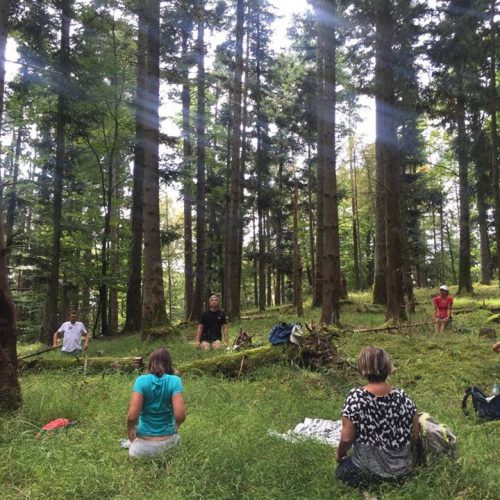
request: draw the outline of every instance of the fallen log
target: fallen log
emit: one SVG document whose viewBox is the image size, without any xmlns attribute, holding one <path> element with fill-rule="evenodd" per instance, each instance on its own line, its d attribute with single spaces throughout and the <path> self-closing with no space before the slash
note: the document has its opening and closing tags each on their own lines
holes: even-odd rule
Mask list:
<svg viewBox="0 0 500 500">
<path fill-rule="evenodd" d="M 471 313 L 484 308 L 480 307 L 477 307 L 479 308 L 471 308 L 455 309 L 453 310 L 452 315 L 457 315 Z"/>
<path fill-rule="evenodd" d="M 297 347 L 292 345 L 284 347 L 268 345 L 235 353 L 227 354 L 222 354 L 218 356 L 202 359 L 181 365 L 177 369 L 180 375 L 218 375 L 220 374 L 231 377 L 236 377 L 253 370 L 263 365 L 282 361 L 288 357 L 287 353 L 296 351 Z"/>
<path fill-rule="evenodd" d="M 393 325 L 378 327 L 362 329 L 352 330 L 353 333 L 367 333 L 384 331 L 397 330 L 427 325 L 432 325 L 435 323 L 433 322 L 426 322 L 404 325 Z"/>
<path fill-rule="evenodd" d="M 54 347 L 48 347 L 44 348 L 32 353 L 18 357 L 18 361 L 19 361 L 32 357 L 48 352 L 62 348 L 61 347 L 61 345 L 58 345 Z"/>
<path fill-rule="evenodd" d="M 114 369 L 122 371 L 135 370 L 142 368 L 144 365 L 142 357 L 126 357 L 122 358 L 106 357 L 98 357 L 86 358 L 82 355 L 78 356 L 50 359 L 37 358 L 31 361 L 25 361 L 20 359 L 19 367 L 21 371 L 38 370 L 67 369 L 69 368 L 82 367 L 86 364 L 86 370 L 90 372 L 100 372 L 106 369 Z"/>
</svg>

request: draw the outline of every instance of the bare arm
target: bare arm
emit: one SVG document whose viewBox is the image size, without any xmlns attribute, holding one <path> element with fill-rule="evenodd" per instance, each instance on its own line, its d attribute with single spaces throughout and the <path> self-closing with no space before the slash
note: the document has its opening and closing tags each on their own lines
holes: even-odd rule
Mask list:
<svg viewBox="0 0 500 500">
<path fill-rule="evenodd" d="M 195 338 L 195 342 L 198 344 L 200 344 L 202 334 L 204 325 L 200 323 L 197 328 Z"/>
<path fill-rule="evenodd" d="M 185 420 L 186 416 L 186 412 L 185 405 L 182 392 L 178 392 L 172 396 L 172 404 L 175 422 L 177 430 Z"/>
<path fill-rule="evenodd" d="M 134 391 L 131 398 L 127 418 L 127 429 L 128 437 L 131 442 L 136 439 L 136 427 L 143 405 L 143 395 L 139 393 Z"/>
<path fill-rule="evenodd" d="M 447 319 L 446 317 L 447 321 L 451 316 L 452 307 L 452 303 L 451 302 L 448 304 L 447 313 Z"/>
<path fill-rule="evenodd" d="M 57 346 L 59 331 L 57 330 L 53 335 L 53 342 L 52 346 L 54 347 L 58 347 Z"/>
<path fill-rule="evenodd" d="M 347 417 L 343 416 L 342 419 L 342 431 L 340 440 L 339 445 L 337 449 L 336 460 L 339 464 L 346 456 L 347 452 L 350 448 L 354 442 L 356 438 L 356 429 L 354 425 Z"/>
<path fill-rule="evenodd" d="M 90 336 L 87 331 L 84 335 L 83 333 L 84 339 L 84 350 L 87 350 L 88 348 L 89 343 L 90 339 Z"/>
<path fill-rule="evenodd" d="M 435 303 L 433 299 L 433 303 L 434 309 L 433 318 L 436 318 L 438 313 L 438 308 L 436 302 Z"/>
</svg>

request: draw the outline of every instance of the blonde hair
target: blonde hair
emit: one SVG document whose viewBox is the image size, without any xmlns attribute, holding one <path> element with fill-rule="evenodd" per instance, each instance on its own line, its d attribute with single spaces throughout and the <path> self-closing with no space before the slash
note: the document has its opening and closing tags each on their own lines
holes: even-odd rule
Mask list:
<svg viewBox="0 0 500 500">
<path fill-rule="evenodd" d="M 359 354 L 357 361 L 357 365 L 358 373 L 370 382 L 374 382 L 385 381 L 392 372 L 393 370 L 393 364 L 388 353 L 383 349 L 372 346 L 365 346 Z"/>
</svg>

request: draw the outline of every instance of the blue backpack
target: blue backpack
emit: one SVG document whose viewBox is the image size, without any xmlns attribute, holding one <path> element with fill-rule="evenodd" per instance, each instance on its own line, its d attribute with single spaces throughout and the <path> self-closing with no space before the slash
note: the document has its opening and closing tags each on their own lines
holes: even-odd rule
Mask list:
<svg viewBox="0 0 500 500">
<path fill-rule="evenodd" d="M 275 325 L 271 329 L 269 335 L 269 340 L 272 345 L 277 345 L 288 344 L 294 325 L 283 322 Z"/>
</svg>

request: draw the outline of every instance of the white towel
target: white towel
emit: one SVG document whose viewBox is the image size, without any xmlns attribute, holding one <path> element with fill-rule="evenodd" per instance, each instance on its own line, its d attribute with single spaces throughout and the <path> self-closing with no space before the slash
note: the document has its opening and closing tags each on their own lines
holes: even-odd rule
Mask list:
<svg viewBox="0 0 500 500">
<path fill-rule="evenodd" d="M 303 422 L 297 424 L 293 430 L 289 430 L 285 433 L 280 433 L 271 429 L 268 430 L 268 435 L 279 437 L 288 441 L 293 442 L 306 438 L 311 438 L 334 447 L 338 447 L 342 428 L 342 424 L 341 420 L 336 421 L 310 418 L 305 418 Z"/>
</svg>

